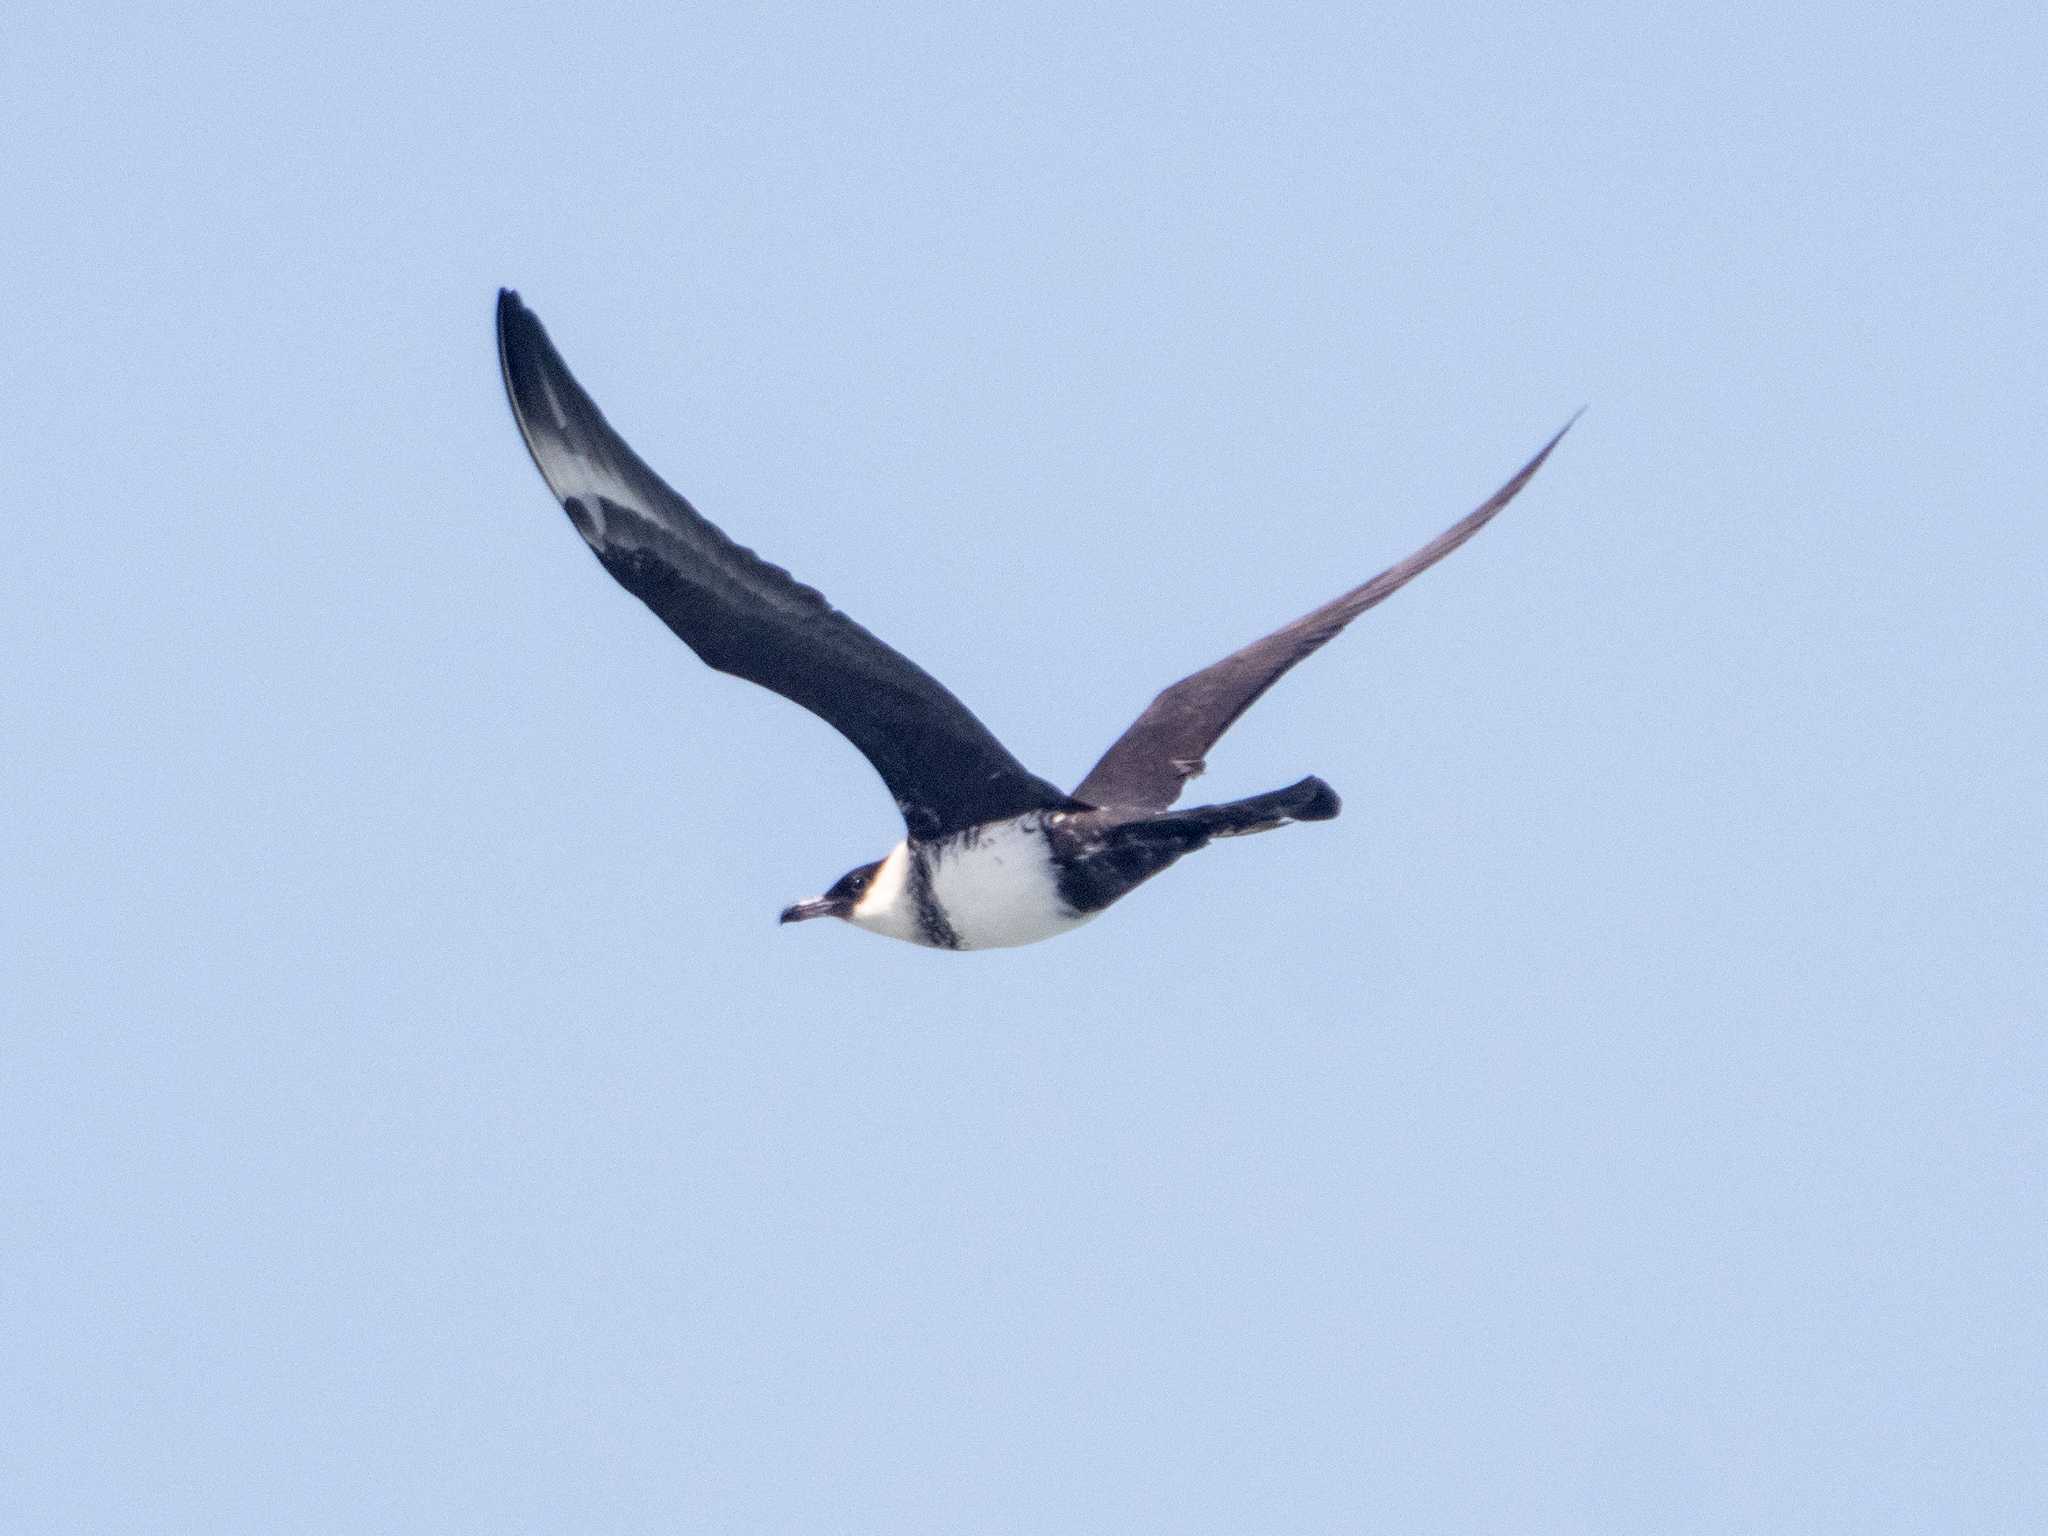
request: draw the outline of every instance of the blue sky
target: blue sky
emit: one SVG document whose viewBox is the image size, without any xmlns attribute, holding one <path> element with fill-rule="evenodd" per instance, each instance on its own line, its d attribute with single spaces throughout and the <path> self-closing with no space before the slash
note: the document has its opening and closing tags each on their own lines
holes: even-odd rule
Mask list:
<svg viewBox="0 0 2048 1536">
<path fill-rule="evenodd" d="M 16 1531 L 2013 1532 L 2048 1523 L 2043 1094 L 2048 1016 L 2044 376 L 2042 24 L 2036 8 L 1298 8 L 396 8 L 30 6 L 0 59 L 8 335 L 0 418 L 17 538 L 0 576 L 0 637 L 13 661 L 0 758 L 0 1525 Z M 1280 685 L 1210 756 L 1214 799 L 1324 774 L 1346 797 L 1340 821 L 1212 849 L 1072 936 L 1025 951 L 948 957 L 774 914 L 900 835 L 865 762 L 801 710 L 705 670 L 596 568 L 528 465 L 500 398 L 488 322 L 497 285 L 520 287 L 613 420 L 702 509 L 935 671 L 1039 772 L 1071 783 L 1158 687 L 1373 572 L 1472 506 L 1582 403 L 1589 414 L 1502 520 Z"/>
</svg>

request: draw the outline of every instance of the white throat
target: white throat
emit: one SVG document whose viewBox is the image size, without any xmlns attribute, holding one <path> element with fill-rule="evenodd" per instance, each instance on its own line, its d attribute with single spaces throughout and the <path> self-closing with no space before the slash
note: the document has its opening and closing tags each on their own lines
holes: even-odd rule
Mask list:
<svg viewBox="0 0 2048 1536">
<path fill-rule="evenodd" d="M 910 942 L 920 942 L 917 904 L 909 890 L 913 858 L 907 840 L 897 844 L 881 863 L 867 888 L 848 915 L 848 921 L 869 931 Z"/>
</svg>

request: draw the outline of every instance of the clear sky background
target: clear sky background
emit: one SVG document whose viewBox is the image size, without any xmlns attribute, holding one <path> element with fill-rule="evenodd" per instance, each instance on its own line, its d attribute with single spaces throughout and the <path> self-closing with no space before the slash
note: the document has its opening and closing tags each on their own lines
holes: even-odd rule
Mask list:
<svg viewBox="0 0 2048 1536">
<path fill-rule="evenodd" d="M 2048 856 L 2043 27 L 2038 6 L 1189 8 L 26 6 L 0 49 L 1 463 L 14 533 L 1 576 L 0 1527 L 10 1532 L 1981 1533 L 2048 1529 Z M 1210 799 L 1326 775 L 1343 819 L 1209 850 L 1076 935 L 1022 951 L 946 956 L 774 915 L 900 835 L 887 794 L 848 745 L 792 705 L 707 671 L 595 566 L 522 452 L 498 388 L 489 317 L 498 284 L 519 286 L 616 424 L 709 514 L 934 670 L 1041 773 L 1071 783 L 1158 687 L 1373 572 L 1473 506 L 1582 403 L 1592 409 L 1508 515 L 1285 682 L 1211 754 Z"/>
</svg>

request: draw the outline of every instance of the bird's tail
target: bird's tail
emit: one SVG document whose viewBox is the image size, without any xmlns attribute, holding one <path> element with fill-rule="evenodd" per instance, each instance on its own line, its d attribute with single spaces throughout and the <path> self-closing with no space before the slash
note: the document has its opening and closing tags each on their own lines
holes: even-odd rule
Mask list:
<svg viewBox="0 0 2048 1536">
<path fill-rule="evenodd" d="M 1213 839 L 1271 830 L 1295 821 L 1326 820 L 1337 815 L 1341 805 L 1335 792 L 1319 778 L 1309 777 L 1291 786 L 1234 802 L 1145 816 L 1126 822 L 1107 821 L 1094 847 L 1067 859 L 1060 877 L 1062 896 L 1079 912 L 1096 912 Z"/>
<path fill-rule="evenodd" d="M 1246 835 L 1275 829 L 1293 822 L 1330 820 L 1339 814 L 1341 802 L 1334 790 L 1319 777 L 1309 776 L 1290 786 L 1237 801 L 1173 812 L 1160 820 L 1191 822 L 1214 837 Z"/>
</svg>

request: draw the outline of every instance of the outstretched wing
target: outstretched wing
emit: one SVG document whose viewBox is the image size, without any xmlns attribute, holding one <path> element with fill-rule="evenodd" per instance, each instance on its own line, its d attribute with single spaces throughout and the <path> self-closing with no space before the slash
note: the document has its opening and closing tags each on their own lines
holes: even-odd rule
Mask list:
<svg viewBox="0 0 2048 1536">
<path fill-rule="evenodd" d="M 968 709 L 931 676 L 831 606 L 822 595 L 730 540 L 657 476 L 610 426 L 567 368 L 536 316 L 509 290 L 501 290 L 496 314 L 501 366 L 515 420 L 539 470 L 600 562 L 710 666 L 775 691 L 817 714 L 848 738 L 874 766 L 895 798 L 913 837 L 934 838 L 984 821 L 1070 803 L 1057 788 L 1027 771 Z"/>
<path fill-rule="evenodd" d="M 1470 539 L 1526 485 L 1570 427 L 1569 422 L 1512 479 L 1472 513 L 1406 559 L 1301 618 L 1164 690 L 1103 756 L 1073 793 L 1080 802 L 1119 809 L 1162 810 L 1174 804 L 1187 780 L 1203 770 L 1205 755 L 1222 734 L 1289 669 L 1325 644 L 1352 621 Z"/>
</svg>

